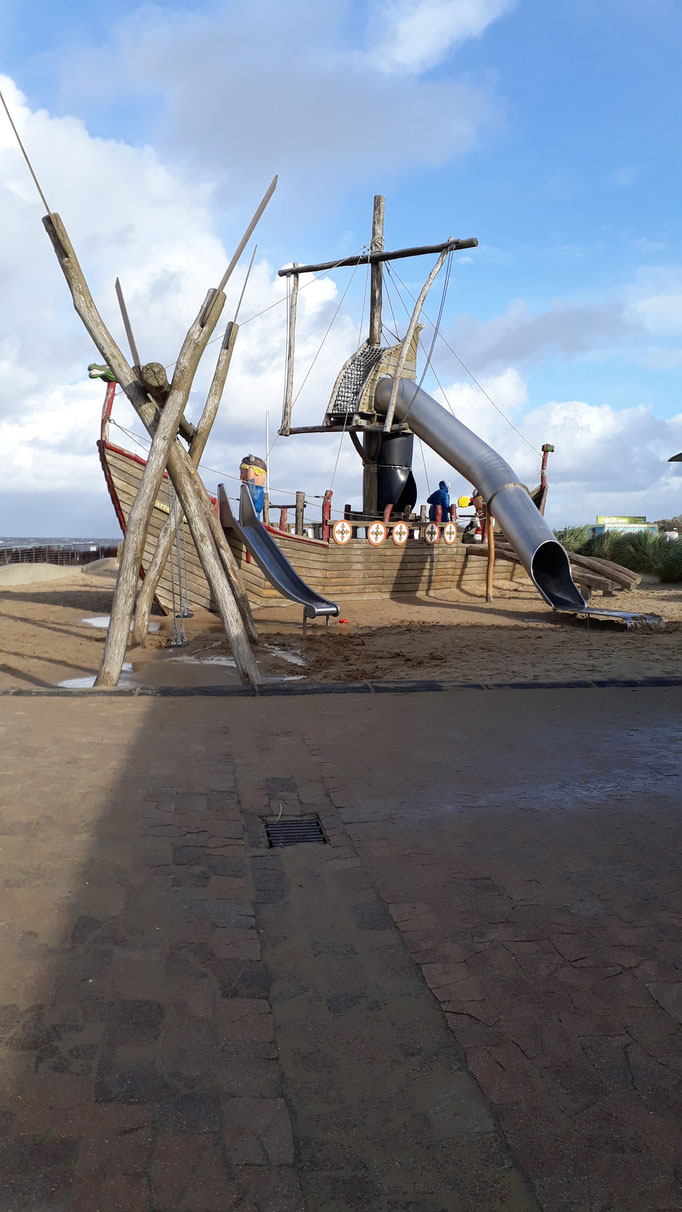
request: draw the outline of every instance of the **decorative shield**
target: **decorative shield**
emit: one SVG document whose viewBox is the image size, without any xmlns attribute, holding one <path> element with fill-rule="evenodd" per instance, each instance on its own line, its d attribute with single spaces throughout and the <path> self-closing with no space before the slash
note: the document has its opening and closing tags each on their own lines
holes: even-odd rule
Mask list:
<svg viewBox="0 0 682 1212">
<path fill-rule="evenodd" d="M 367 538 L 371 545 L 378 546 L 384 542 L 387 536 L 387 527 L 382 521 L 377 521 L 367 528 Z"/>
<path fill-rule="evenodd" d="M 437 524 L 431 522 L 424 528 L 424 541 L 429 545 L 434 545 L 438 540 L 440 536 L 440 529 Z"/>
<path fill-rule="evenodd" d="M 450 520 L 443 528 L 442 537 L 445 544 L 452 545 L 457 541 L 458 534 L 456 525 Z"/>
<path fill-rule="evenodd" d="M 391 534 L 392 539 L 395 545 L 402 546 L 406 544 L 409 536 L 409 528 L 404 521 L 399 521 L 393 528 Z"/>
<path fill-rule="evenodd" d="M 352 528 L 346 520 L 342 519 L 333 524 L 332 532 L 335 543 L 342 546 L 346 545 L 350 540 L 352 536 Z"/>
</svg>

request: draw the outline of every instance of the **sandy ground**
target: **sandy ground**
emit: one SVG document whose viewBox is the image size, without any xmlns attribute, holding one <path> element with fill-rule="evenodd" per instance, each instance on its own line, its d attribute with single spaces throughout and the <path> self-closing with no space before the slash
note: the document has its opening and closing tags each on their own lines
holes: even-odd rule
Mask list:
<svg viewBox="0 0 682 1212">
<path fill-rule="evenodd" d="M 663 620 L 662 627 L 626 630 L 622 624 L 566 619 L 556 622 L 542 600 L 526 585 L 504 585 L 490 604 L 468 591 L 453 591 L 447 595 L 341 603 L 343 622 L 311 623 L 303 636 L 299 608 L 288 606 L 257 612 L 256 619 L 263 643 L 257 657 L 264 678 L 306 677 L 322 681 L 437 679 L 442 681 L 498 683 L 519 680 L 553 680 L 682 675 L 682 587 L 651 582 L 612 598 L 594 597 L 592 606 L 656 614 Z M 54 686 L 71 679 L 93 677 L 99 665 L 106 632 L 83 621 L 109 615 L 116 573 L 111 560 L 94 569 L 76 570 L 54 582 L 0 585 L 0 688 Z M 185 623 L 190 645 L 181 651 L 168 649 L 169 620 L 161 619 L 159 632 L 149 636 L 147 648 L 130 650 L 128 679 L 146 684 L 213 684 L 237 681 L 218 618 L 203 613 Z"/>
</svg>

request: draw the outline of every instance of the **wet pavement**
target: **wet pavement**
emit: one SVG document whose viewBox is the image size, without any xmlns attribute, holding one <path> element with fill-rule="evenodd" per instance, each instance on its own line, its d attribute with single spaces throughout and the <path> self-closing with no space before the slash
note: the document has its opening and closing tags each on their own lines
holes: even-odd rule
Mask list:
<svg viewBox="0 0 682 1212">
<path fill-rule="evenodd" d="M 4 1212 L 176 1212 L 349 1209 L 586 1212 L 663 1212 L 682 1207 L 682 1011 L 680 851 L 682 688 L 291 695 L 280 698 L 6 698 L 1 700 L 0 883 L 0 1209 Z M 264 822 L 318 816 L 326 843 L 269 850 Z"/>
</svg>

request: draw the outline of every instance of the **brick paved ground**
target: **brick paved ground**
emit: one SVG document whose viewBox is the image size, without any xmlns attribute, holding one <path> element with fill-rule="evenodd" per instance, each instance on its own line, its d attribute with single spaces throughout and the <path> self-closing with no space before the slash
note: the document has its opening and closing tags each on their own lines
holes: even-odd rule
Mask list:
<svg viewBox="0 0 682 1212">
<path fill-rule="evenodd" d="M 628 1212 L 682 1208 L 679 1075 L 682 1067 L 679 880 L 680 690 L 594 691 L 288 697 L 264 701 L 215 699 L 7 700 L 0 702 L 2 737 L 0 815 L 0 1211 L 50 1212 L 376 1209 Z M 330 845 L 268 851 L 262 821 L 282 815 L 320 814 Z"/>
</svg>

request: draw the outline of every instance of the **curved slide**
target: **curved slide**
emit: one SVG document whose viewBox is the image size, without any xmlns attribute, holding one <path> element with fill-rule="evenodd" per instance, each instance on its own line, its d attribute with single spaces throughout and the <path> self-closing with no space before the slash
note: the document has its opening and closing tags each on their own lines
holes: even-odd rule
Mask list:
<svg viewBox="0 0 682 1212">
<path fill-rule="evenodd" d="M 538 590 L 554 610 L 586 611 L 585 601 L 572 579 L 569 558 L 533 502 L 526 486 L 519 482 L 512 468 L 488 445 L 410 380 L 402 379 L 398 389 L 395 415 L 400 421 L 408 420 L 409 428 L 481 492 L 492 513 Z M 384 377 L 378 382 L 375 392 L 375 406 L 380 413 L 386 413 L 389 404 L 393 379 Z"/>
<path fill-rule="evenodd" d="M 304 607 L 304 619 L 320 616 L 338 616 L 340 612 L 339 606 L 318 594 L 307 586 L 286 558 L 266 528 L 259 520 L 247 484 L 241 484 L 239 521 L 235 518 L 223 485 L 219 483 L 218 490 L 221 523 L 224 529 L 232 529 L 239 537 L 270 583 L 283 595 Z"/>
</svg>

